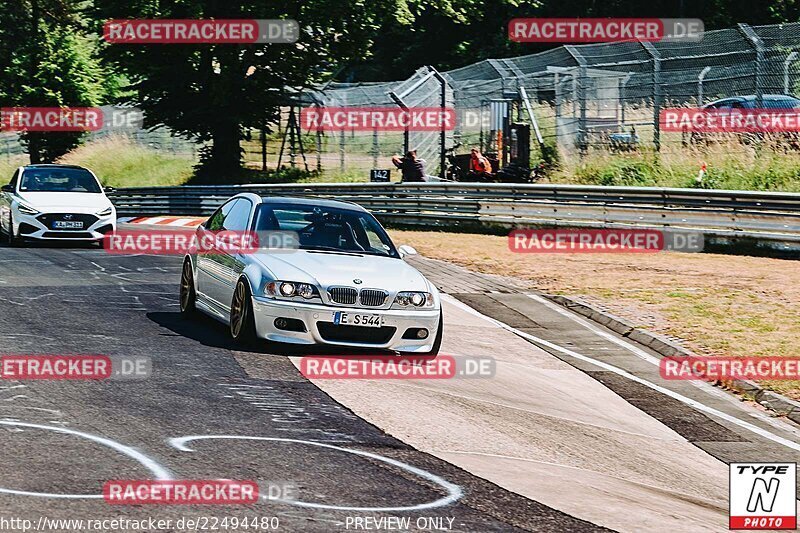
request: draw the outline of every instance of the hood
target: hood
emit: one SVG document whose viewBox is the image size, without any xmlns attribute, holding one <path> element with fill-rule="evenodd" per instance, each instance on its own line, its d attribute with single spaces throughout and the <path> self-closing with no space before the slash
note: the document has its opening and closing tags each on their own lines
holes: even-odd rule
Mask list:
<svg viewBox="0 0 800 533">
<path fill-rule="evenodd" d="M 254 258 L 265 267 L 279 280 L 315 283 L 323 288 L 340 285 L 353 287 L 385 289 L 390 292 L 403 291 L 430 291 L 427 280 L 418 271 L 401 259 L 366 255 L 352 255 L 300 250 L 290 252 L 254 254 Z M 361 284 L 354 283 L 354 279 L 362 280 Z"/>
<path fill-rule="evenodd" d="M 71 212 L 86 213 L 93 213 L 103 210 L 111 205 L 110 200 L 102 193 L 51 192 L 18 192 L 17 195 L 23 202 L 34 208 L 41 210 L 50 210 L 57 209 Z"/>
</svg>

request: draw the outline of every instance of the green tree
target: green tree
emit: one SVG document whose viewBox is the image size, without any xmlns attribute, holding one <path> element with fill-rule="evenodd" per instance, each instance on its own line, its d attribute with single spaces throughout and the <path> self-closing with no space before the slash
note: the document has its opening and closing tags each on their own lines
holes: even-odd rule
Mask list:
<svg viewBox="0 0 800 533">
<path fill-rule="evenodd" d="M 4 76 L 0 78 L 0 107 L 77 107 L 98 105 L 112 86 L 100 67 L 96 53 L 95 38 L 87 35 L 80 21 L 81 2 L 74 0 L 24 0 L 0 3 L 0 57 L 5 58 Z M 80 132 L 25 132 L 20 136 L 27 147 L 32 163 L 53 161 L 79 144 L 84 135 Z"/>
<path fill-rule="evenodd" d="M 399 0 L 396 9 L 384 11 L 378 22 L 377 36 L 367 59 L 351 66 L 339 75 L 339 81 L 386 81 L 406 78 L 422 65 L 432 65 L 442 70 L 457 68 L 488 58 L 500 58 L 531 54 L 560 46 L 560 44 L 514 43 L 507 38 L 507 23 L 514 18 L 537 17 L 579 17 L 701 18 L 707 30 L 730 28 L 741 22 L 755 25 L 797 21 L 800 16 L 800 0 L 777 0 L 773 2 L 753 2 L 749 0 L 577 0 L 445 0 L 433 2 L 429 0 Z"/>
<path fill-rule="evenodd" d="M 295 44 L 182 44 L 178 45 L 160 44 L 138 45 L 106 44 L 103 56 L 130 80 L 134 95 L 129 101 L 144 109 L 147 127 L 165 125 L 185 136 L 211 142 L 211 148 L 204 156 L 203 169 L 221 175 L 239 170 L 241 163 L 240 141 L 245 127 L 259 127 L 278 118 L 279 106 L 285 105 L 296 92 L 330 76 L 340 65 L 365 55 L 375 24 L 376 12 L 386 7 L 369 0 L 288 0 L 280 2 L 266 2 L 262 0 L 185 0 L 177 3 L 155 0 L 95 0 L 92 15 L 99 25 L 110 19 L 133 18 L 158 19 L 296 19 L 300 25 L 300 40 Z"/>
</svg>

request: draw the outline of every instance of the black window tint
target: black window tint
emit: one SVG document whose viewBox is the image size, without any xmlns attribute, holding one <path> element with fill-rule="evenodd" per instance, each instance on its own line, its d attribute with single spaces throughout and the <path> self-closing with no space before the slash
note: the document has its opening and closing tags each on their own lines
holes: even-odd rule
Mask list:
<svg viewBox="0 0 800 533">
<path fill-rule="evenodd" d="M 227 215 L 224 221 L 223 226 L 225 230 L 242 232 L 247 230 L 251 208 L 251 201 L 244 199 L 238 199 L 235 203 L 230 211 Z"/>
<path fill-rule="evenodd" d="M 17 169 L 14 173 L 9 184 L 10 184 L 16 191 L 19 174 L 19 169 Z"/>
<path fill-rule="evenodd" d="M 764 108 L 771 109 L 792 109 L 796 107 L 799 102 L 795 100 L 790 98 L 772 98 L 770 99 L 764 99 Z"/>
<path fill-rule="evenodd" d="M 21 175 L 20 191 L 29 192 L 65 192 L 88 193 L 102 193 L 102 189 L 93 175 L 85 169 L 64 167 L 28 167 Z"/>
<path fill-rule="evenodd" d="M 234 206 L 239 200 L 230 201 L 217 210 L 217 212 L 207 221 L 205 226 L 208 231 L 219 231 L 225 229 L 225 222 L 228 215 Z"/>
</svg>

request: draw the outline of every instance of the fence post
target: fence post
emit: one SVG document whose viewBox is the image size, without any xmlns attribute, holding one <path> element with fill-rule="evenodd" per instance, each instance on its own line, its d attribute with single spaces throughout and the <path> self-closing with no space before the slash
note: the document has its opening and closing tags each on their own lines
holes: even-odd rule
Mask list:
<svg viewBox="0 0 800 533">
<path fill-rule="evenodd" d="M 373 130 L 373 145 L 372 149 L 373 161 L 373 168 L 377 169 L 378 167 L 379 146 L 378 133 L 377 126 Z"/>
<path fill-rule="evenodd" d="M 388 94 L 398 106 L 402 109 L 407 112 L 408 108 L 402 98 L 393 91 L 390 91 Z M 408 123 L 404 130 L 403 155 L 409 152 L 410 146 L 410 137 Z"/>
<path fill-rule="evenodd" d="M 266 171 L 267 167 L 267 144 L 266 127 L 267 129 L 266 121 L 262 122 L 260 135 L 261 149 L 262 171 Z"/>
<path fill-rule="evenodd" d="M 660 112 L 662 103 L 661 84 L 661 57 L 659 53 L 655 48 L 652 43 L 639 41 L 640 43 L 651 58 L 653 65 L 653 123 L 654 127 L 653 140 L 654 149 L 660 152 Z"/>
<path fill-rule="evenodd" d="M 345 171 L 345 130 L 343 127 L 340 131 L 340 145 L 339 149 L 340 153 L 340 171 L 343 172 Z"/>
<path fill-rule="evenodd" d="M 739 23 L 737 27 L 753 48 L 755 53 L 754 76 L 755 91 L 756 101 L 755 106 L 759 109 L 763 107 L 763 95 L 764 83 L 763 79 L 764 45 L 762 40 L 755 32 L 752 27 L 744 23 Z"/>
<path fill-rule="evenodd" d="M 707 74 L 711 69 L 711 66 L 705 66 L 701 71 L 698 76 L 698 88 L 697 105 L 702 107 L 704 100 L 704 94 L 703 87 L 704 79 Z"/>
<path fill-rule="evenodd" d="M 318 172 L 321 172 L 322 168 L 321 162 L 322 142 L 322 133 L 318 127 L 316 133 L 316 167 Z"/>
<path fill-rule="evenodd" d="M 439 147 L 440 153 L 440 178 L 445 178 L 446 158 L 446 130 L 444 122 L 442 122 L 442 127 L 440 131 Z M 433 73 L 435 78 L 438 80 L 441 86 L 440 102 L 442 113 L 444 113 L 447 105 L 447 90 L 448 84 L 445 78 L 437 71 L 433 67 L 429 67 Z"/>
<path fill-rule="evenodd" d="M 789 67 L 790 63 L 796 59 L 798 55 L 798 51 L 792 51 L 787 57 L 784 62 L 784 95 L 791 95 L 792 93 L 789 88 L 790 87 L 789 72 Z"/>
<path fill-rule="evenodd" d="M 581 156 L 585 155 L 588 148 L 586 105 L 587 68 L 587 62 L 584 57 L 580 54 L 576 47 L 571 45 L 563 46 L 571 55 L 578 65 L 578 73 L 576 91 L 580 107 L 580 112 L 578 126 L 578 143 Z M 573 77 L 574 82 L 577 79 Z"/>
</svg>

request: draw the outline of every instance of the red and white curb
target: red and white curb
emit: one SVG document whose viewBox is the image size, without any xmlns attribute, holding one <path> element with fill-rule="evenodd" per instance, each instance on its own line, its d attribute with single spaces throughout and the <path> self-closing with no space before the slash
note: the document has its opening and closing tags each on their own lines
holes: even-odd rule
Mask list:
<svg viewBox="0 0 800 533">
<path fill-rule="evenodd" d="M 172 217 L 159 216 L 155 217 L 123 217 L 118 219 L 118 223 L 123 224 L 137 224 L 150 225 L 167 226 L 190 227 L 197 227 L 204 222 L 208 218 L 192 217 Z"/>
</svg>

